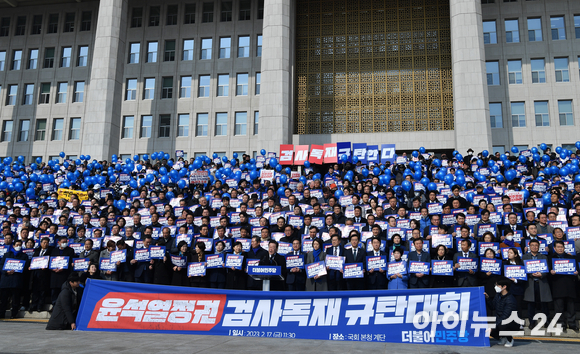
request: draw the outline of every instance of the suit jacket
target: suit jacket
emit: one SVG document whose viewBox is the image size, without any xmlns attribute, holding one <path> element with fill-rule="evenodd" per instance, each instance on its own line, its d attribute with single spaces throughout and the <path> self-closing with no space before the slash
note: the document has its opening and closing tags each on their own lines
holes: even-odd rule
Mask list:
<svg viewBox="0 0 580 354">
<path fill-rule="evenodd" d="M 298 283 L 305 284 L 306 280 L 306 276 L 305 271 L 304 269 L 301 269 L 297 272 L 291 272 L 291 269 L 287 269 L 286 278 L 286 283 L 289 284 L 293 284 Z M 306 263 L 306 256 L 303 252 L 299 252 L 299 255 L 303 255 L 305 259 L 305 265 Z M 287 254 L 290 255 L 294 255 L 294 252 Z"/>
<path fill-rule="evenodd" d="M 354 256 L 352 247 L 351 249 L 346 249 L 344 252 L 345 260 L 345 264 L 356 263 L 363 263 L 363 268 L 366 269 L 366 253 L 364 249 L 360 248 L 357 251 L 356 259 Z"/>
<path fill-rule="evenodd" d="M 374 288 L 379 288 L 383 289 L 386 288 L 386 270 L 384 274 L 376 270 L 372 272 L 374 273 L 367 273 L 367 277 L 368 283 L 374 286 Z M 366 252 L 366 257 L 373 257 L 374 255 L 374 250 L 373 250 Z M 388 259 L 388 254 L 384 251 L 379 251 L 380 256 L 387 256 Z M 366 267 L 366 258 L 365 260 L 365 269 Z"/>
<path fill-rule="evenodd" d="M 429 252 L 423 252 L 419 255 L 416 251 L 411 251 L 408 255 L 408 260 L 410 261 L 431 262 L 431 258 Z M 429 277 L 430 276 L 426 275 L 418 279 L 416 275 L 417 274 L 413 273 L 409 275 L 409 285 L 415 285 L 420 282 L 426 287 L 428 287 L 429 281 Z"/>
<path fill-rule="evenodd" d="M 474 272 L 474 274 L 470 274 L 469 272 L 463 272 L 455 271 L 455 276 L 457 280 L 457 286 L 461 287 L 464 286 L 477 286 L 477 272 Z M 453 259 L 454 265 L 458 263 L 457 259 L 464 256 L 462 251 L 459 251 L 454 254 Z M 468 252 L 468 257 L 478 259 L 477 255 L 472 252 Z"/>
<path fill-rule="evenodd" d="M 91 263 L 97 265 L 98 268 L 99 266 L 99 252 L 93 249 L 92 249 L 88 251 L 84 250 L 79 254 L 79 258 L 88 258 L 90 262 Z"/>
<path fill-rule="evenodd" d="M 260 261 L 263 257 L 268 255 L 267 251 L 260 247 L 259 248 L 257 253 L 255 253 L 251 248 L 247 254 L 246 260 L 255 259 L 259 259 Z M 261 280 L 254 280 L 252 277 L 248 276 L 247 279 L 247 287 L 249 290 L 252 289 L 257 289 L 261 290 L 262 282 Z"/>
<path fill-rule="evenodd" d="M 281 267 L 281 274 L 286 274 L 287 270 L 285 257 L 277 253 L 274 255 L 272 260 L 270 260 L 270 256 L 268 252 L 260 261 L 259 265 L 262 266 L 275 265 Z M 284 280 L 271 280 L 271 284 L 270 289 L 275 290 L 281 291 L 285 290 L 285 285 Z"/>
<path fill-rule="evenodd" d="M 233 270 L 230 268 L 227 269 L 226 286 L 227 289 L 245 290 L 247 286 L 247 275 L 245 271 L 247 264 L 246 260 L 247 258 L 247 253 L 243 252 L 240 254 L 245 257 L 242 262 L 242 270 Z"/>
<path fill-rule="evenodd" d="M 358 218 L 354 217 L 353 216 L 353 220 L 356 220 L 353 222 L 357 223 L 362 223 L 367 224 L 367 219 L 361 216 L 362 217 L 358 217 L 361 219 L 357 222 L 356 219 Z"/>
<path fill-rule="evenodd" d="M 552 302 L 552 295 L 550 289 L 550 285 L 548 279 L 549 274 L 547 271 L 546 273 L 542 273 L 542 277 L 537 280 L 538 283 L 539 281 L 540 299 L 541 302 Z M 528 274 L 528 280 L 524 294 L 524 300 L 530 302 L 535 302 L 535 292 L 534 285 L 536 277 L 533 277 L 532 274 Z M 533 255 L 529 252 L 522 255 L 522 261 L 533 259 Z M 537 259 L 544 259 L 548 260 L 548 258 L 545 254 L 537 253 Z M 548 266 L 550 267 L 549 261 Z"/>
<path fill-rule="evenodd" d="M 501 233 L 501 235 L 505 235 L 507 231 L 512 231 L 511 225 L 504 225 L 500 227 Z M 516 231 L 522 231 L 522 235 L 523 239 L 527 235 L 525 227 L 522 225 L 516 225 Z"/>
<path fill-rule="evenodd" d="M 306 279 L 305 287 L 306 291 L 328 291 L 328 276 L 322 276 L 317 279 L 311 278 Z M 313 252 L 311 251 L 306 254 L 305 260 L 305 264 L 310 264 L 315 262 Z M 319 257 L 320 261 L 324 261 L 326 257 L 326 252 L 321 252 Z"/>
<path fill-rule="evenodd" d="M 340 281 L 343 277 L 341 272 L 337 270 L 330 269 L 326 271 L 328 272 L 328 278 L 332 281 Z M 338 256 L 344 256 L 344 252 L 345 252 L 344 248 L 340 245 L 336 247 L 338 247 Z M 332 246 L 326 250 L 326 255 L 334 255 L 334 247 Z"/>
<path fill-rule="evenodd" d="M 67 246 L 67 247 L 61 250 L 60 248 L 54 248 L 51 253 L 51 257 L 58 256 L 65 256 L 69 257 L 69 265 L 68 269 L 58 272 L 52 271 L 51 276 L 51 288 L 56 288 L 60 289 L 67 279 L 69 275 L 72 270 L 72 261 L 76 256 L 73 249 Z"/>
</svg>

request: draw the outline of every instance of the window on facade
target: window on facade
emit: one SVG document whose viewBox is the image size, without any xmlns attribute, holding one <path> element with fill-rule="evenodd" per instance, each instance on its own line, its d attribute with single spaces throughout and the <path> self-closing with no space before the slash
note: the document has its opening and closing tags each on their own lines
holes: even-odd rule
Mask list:
<svg viewBox="0 0 580 354">
<path fill-rule="evenodd" d="M 84 96 L 85 82 L 83 81 L 79 81 L 74 83 L 74 93 L 73 102 L 80 103 L 84 102 Z"/>
<path fill-rule="evenodd" d="M 197 116 L 196 131 L 196 135 L 197 137 L 201 137 L 208 136 L 208 114 L 206 113 L 198 113 Z"/>
<path fill-rule="evenodd" d="M 189 114 L 179 114 L 178 117 L 178 127 L 177 136 L 180 137 L 187 137 L 189 133 L 189 118 L 190 118 Z"/>
<path fill-rule="evenodd" d="M 237 96 L 244 96 L 248 95 L 248 75 L 247 73 L 243 73 L 241 74 L 237 74 L 237 78 L 236 93 Z"/>
<path fill-rule="evenodd" d="M 60 67 L 70 67 L 71 63 L 72 52 L 72 48 L 70 47 L 63 47 L 62 50 L 61 56 L 61 60 Z"/>
<path fill-rule="evenodd" d="M 520 41 L 519 38 L 519 22 L 516 18 L 511 20 L 505 20 L 506 42 L 509 43 L 517 43 Z"/>
<path fill-rule="evenodd" d="M 149 17 L 148 26 L 152 27 L 156 26 L 159 26 L 160 22 L 160 6 L 151 6 L 149 9 Z"/>
<path fill-rule="evenodd" d="M 141 117 L 141 121 L 140 138 L 150 138 L 151 136 L 152 122 L 152 116 L 150 115 L 145 115 Z"/>
<path fill-rule="evenodd" d="M 164 61 L 175 61 L 175 50 L 176 44 L 175 40 L 169 40 L 165 42 Z"/>
<path fill-rule="evenodd" d="M 77 65 L 79 67 L 86 67 L 88 64 L 88 46 L 80 46 L 78 50 L 78 54 Z"/>
<path fill-rule="evenodd" d="M 143 15 L 143 8 L 141 7 L 136 7 L 132 9 L 131 22 L 131 27 L 134 28 L 142 27 Z"/>
<path fill-rule="evenodd" d="M 515 127 L 526 127 L 525 110 L 525 106 L 524 102 L 512 102 L 511 104 L 511 108 L 512 126 Z"/>
<path fill-rule="evenodd" d="M 239 20 L 242 21 L 246 20 L 250 20 L 251 16 L 251 0 L 240 0 L 239 3 Z"/>
<path fill-rule="evenodd" d="M 208 75 L 203 75 L 199 76 L 199 84 L 198 97 L 209 97 L 210 91 L 210 76 Z"/>
<path fill-rule="evenodd" d="M 214 4 L 213 2 L 205 2 L 203 3 L 202 22 L 204 23 L 208 23 L 213 22 Z"/>
<path fill-rule="evenodd" d="M 496 85 L 500 85 L 499 72 L 499 64 L 496 60 L 492 62 L 486 62 L 487 82 L 488 86 Z"/>
<path fill-rule="evenodd" d="M 170 115 L 166 114 L 164 114 L 159 116 L 159 125 L 158 136 L 159 138 L 163 138 L 170 137 L 170 128 L 171 120 Z"/>
<path fill-rule="evenodd" d="M 140 43 L 131 43 L 130 46 L 130 52 L 128 60 L 128 63 L 131 64 L 139 63 L 140 45 Z"/>
<path fill-rule="evenodd" d="M 5 69 L 6 55 L 6 51 L 0 51 L 0 71 L 4 71 Z"/>
<path fill-rule="evenodd" d="M 562 126 L 570 126 L 574 125 L 574 119 L 572 109 L 572 101 L 570 100 L 561 100 L 563 101 L 558 101 L 559 117 L 561 127 Z"/>
<path fill-rule="evenodd" d="M 241 36 L 239 37 L 238 46 L 238 57 L 241 58 L 245 57 L 249 57 L 250 51 L 249 52 L 250 44 L 250 37 L 248 36 Z"/>
<path fill-rule="evenodd" d="M 20 127 L 19 132 L 18 141 L 23 142 L 28 141 L 29 134 L 30 128 L 30 120 L 21 120 L 20 123 Z"/>
<path fill-rule="evenodd" d="M 36 122 L 35 137 L 35 141 L 44 141 L 46 136 L 46 128 L 47 120 L 45 119 L 37 119 Z"/>
<path fill-rule="evenodd" d="M 217 113 L 216 116 L 216 120 L 215 135 L 218 136 L 226 136 L 227 134 L 227 113 Z"/>
<path fill-rule="evenodd" d="M 195 3 L 193 4 L 185 4 L 184 17 L 184 24 L 194 24 L 195 22 L 196 9 L 196 5 Z"/>
<path fill-rule="evenodd" d="M 554 61 L 555 70 L 556 82 L 569 82 L 568 58 L 555 58 Z"/>
<path fill-rule="evenodd" d="M 220 21 L 223 22 L 228 22 L 232 21 L 232 1 L 222 1 L 221 4 L 221 12 Z"/>
<path fill-rule="evenodd" d="M 71 118 L 70 122 L 69 135 L 69 140 L 79 140 L 80 138 L 81 124 L 81 118 Z"/>
<path fill-rule="evenodd" d="M 246 135 L 247 119 L 247 112 L 236 112 L 235 115 L 235 124 L 234 135 L 238 136 L 243 135 L 241 136 Z"/>
<path fill-rule="evenodd" d="M 509 84 L 521 84 L 523 83 L 522 78 L 522 65 L 521 60 L 508 60 L 508 70 Z"/>
<path fill-rule="evenodd" d="M 566 38 L 565 27 L 564 17 L 563 16 L 559 16 L 557 17 L 551 17 L 550 19 L 552 40 L 565 40 Z"/>
<path fill-rule="evenodd" d="M 194 40 L 192 39 L 187 39 L 183 41 L 183 53 L 182 60 L 186 61 L 190 61 L 193 60 L 194 56 Z"/>
<path fill-rule="evenodd" d="M 494 21 L 483 21 L 484 43 L 485 44 L 495 44 L 497 43 L 496 22 Z"/>
<path fill-rule="evenodd" d="M 33 21 L 32 25 L 31 32 L 32 35 L 36 35 L 41 34 L 42 28 L 43 16 L 41 15 L 34 15 L 33 17 Z"/>
<path fill-rule="evenodd" d="M 8 106 L 12 105 L 16 105 L 17 99 L 18 85 L 9 85 L 8 88 L 8 92 L 6 100 L 6 105 Z"/>
<path fill-rule="evenodd" d="M 137 86 L 137 79 L 127 79 L 126 86 L 126 93 L 125 100 L 129 101 L 134 100 L 136 100 Z"/>
<path fill-rule="evenodd" d="M 224 74 L 222 75 L 218 75 L 218 89 L 217 96 L 220 97 L 228 96 L 229 92 L 229 76 L 228 74 Z"/>
<path fill-rule="evenodd" d="M 531 59 L 530 64 L 531 62 L 532 83 L 544 83 L 546 82 L 545 73 L 545 63 L 544 59 Z"/>
<path fill-rule="evenodd" d="M 580 39 L 580 15 L 576 15 L 575 14 L 574 19 L 575 37 L 576 39 Z"/>
<path fill-rule="evenodd" d="M 124 116 L 123 119 L 122 138 L 125 139 L 131 139 L 133 138 L 134 124 L 134 116 Z"/>
<path fill-rule="evenodd" d="M 260 112 L 256 111 L 254 113 L 254 130 L 253 134 L 256 135 L 258 134 L 259 130 L 259 113 Z"/>
<path fill-rule="evenodd" d="M 262 55 L 262 35 L 258 35 L 257 38 L 257 50 L 256 55 L 257 57 L 261 57 Z"/>
<path fill-rule="evenodd" d="M 13 121 L 9 120 L 5 120 L 3 123 L 2 130 L 2 134 L 1 141 L 4 142 L 9 142 L 11 141 L 13 126 Z"/>
<path fill-rule="evenodd" d="M 50 90 L 51 86 L 50 83 L 41 83 L 41 87 L 39 100 L 39 104 L 49 104 L 50 102 Z"/>
<path fill-rule="evenodd" d="M 172 98 L 173 86 L 173 77 L 163 77 L 162 84 L 162 94 L 161 98 L 164 99 L 170 99 Z"/>
<path fill-rule="evenodd" d="M 10 17 L 2 17 L 0 21 L 0 36 L 2 37 L 9 36 L 10 28 Z"/>
<path fill-rule="evenodd" d="M 64 119 L 62 118 L 57 118 L 53 120 L 53 122 L 52 139 L 50 140 L 57 141 L 62 140 L 63 138 Z"/>
<path fill-rule="evenodd" d="M 191 96 L 192 77 L 190 76 L 182 76 L 181 78 L 180 93 L 180 98 L 190 98 Z"/>
<path fill-rule="evenodd" d="M 542 41 L 542 33 L 541 18 L 528 18 L 527 22 L 528 28 L 528 37 L 530 42 L 538 41 Z"/>
<path fill-rule="evenodd" d="M 22 58 L 22 50 L 15 50 L 13 53 L 13 58 L 12 63 L 11 70 L 20 70 L 21 66 Z"/>
<path fill-rule="evenodd" d="M 51 34 L 58 33 L 59 14 L 50 14 L 48 20 L 47 33 Z"/>
<path fill-rule="evenodd" d="M 38 49 L 31 49 L 29 52 L 29 57 L 28 62 L 27 69 L 37 69 L 38 63 Z"/>
<path fill-rule="evenodd" d="M 26 84 L 25 87 L 23 101 L 22 105 L 31 105 L 33 104 L 34 90 L 34 84 Z"/>
<path fill-rule="evenodd" d="M 55 48 L 45 48 L 44 63 L 43 67 L 46 68 L 53 68 L 54 64 Z"/>
<path fill-rule="evenodd" d="M 147 63 L 152 63 L 157 62 L 158 42 L 150 42 L 148 43 L 147 54 Z"/>
<path fill-rule="evenodd" d="M 167 8 L 166 21 L 166 25 L 177 25 L 178 13 L 178 5 L 168 5 Z"/>
<path fill-rule="evenodd" d="M 502 107 L 501 103 L 490 103 L 489 107 L 490 111 L 490 120 L 491 128 L 503 128 Z"/>
<path fill-rule="evenodd" d="M 258 0 L 257 11 L 257 19 L 262 20 L 264 15 L 263 16 L 264 10 L 264 0 Z"/>
<path fill-rule="evenodd" d="M 89 31 L 91 30 L 92 12 L 90 11 L 83 11 L 81 15 L 81 27 L 80 31 Z"/>
<path fill-rule="evenodd" d="M 550 126 L 549 115 L 548 106 L 548 102 L 546 101 L 535 101 L 534 103 L 535 115 L 536 126 Z"/>
<path fill-rule="evenodd" d="M 255 94 L 258 95 L 260 94 L 261 82 L 261 73 L 259 72 L 257 72 L 255 76 L 256 79 Z"/>
<path fill-rule="evenodd" d="M 75 13 L 67 13 L 66 12 L 65 17 L 63 32 L 74 32 L 75 18 Z"/>
<path fill-rule="evenodd" d="M 155 83 L 155 78 L 145 78 L 144 92 L 143 99 L 146 100 L 150 100 L 154 99 Z"/>
<path fill-rule="evenodd" d="M 25 35 L 26 29 L 26 16 L 19 16 L 17 17 L 15 33 L 14 35 L 17 36 Z"/>
<path fill-rule="evenodd" d="M 201 59 L 211 59 L 212 43 L 212 39 L 210 38 L 204 38 L 206 39 L 202 39 L 201 48 Z"/>
<path fill-rule="evenodd" d="M 226 58 L 230 58 L 231 44 L 231 38 L 229 37 L 224 37 L 220 38 L 220 43 L 219 58 L 221 59 Z"/>
</svg>

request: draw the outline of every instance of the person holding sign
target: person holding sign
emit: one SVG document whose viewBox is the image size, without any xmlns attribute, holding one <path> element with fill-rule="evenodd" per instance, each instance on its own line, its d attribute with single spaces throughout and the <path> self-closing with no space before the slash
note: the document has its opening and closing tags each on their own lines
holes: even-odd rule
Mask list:
<svg viewBox="0 0 580 354">
<path fill-rule="evenodd" d="M 206 256 L 205 251 L 206 247 L 204 242 L 196 242 L 195 247 L 195 253 L 193 253 L 191 258 L 191 262 L 195 262 L 198 263 L 206 261 Z M 189 276 L 190 285 L 193 287 L 199 287 L 204 288 L 208 287 L 207 276 Z"/>
<path fill-rule="evenodd" d="M 247 286 L 247 276 L 245 272 L 246 266 L 246 253 L 242 251 L 242 244 L 240 241 L 236 241 L 233 245 L 233 255 L 238 256 L 242 256 L 243 258 L 242 264 L 240 270 L 233 267 L 227 269 L 226 288 L 229 289 L 241 290 L 245 290 Z M 299 240 L 297 244 L 300 244 Z"/>
<path fill-rule="evenodd" d="M 321 239 L 317 238 L 313 240 L 313 250 L 307 253 L 305 261 L 305 264 L 310 264 L 318 262 L 324 261 L 326 257 L 326 254 L 323 250 L 323 243 Z M 317 275 L 312 278 L 306 279 L 305 287 L 306 291 L 328 291 L 327 280 L 326 274 L 321 276 Z"/>
<path fill-rule="evenodd" d="M 415 251 L 409 252 L 408 256 L 408 260 L 411 261 L 425 262 L 429 263 L 431 262 L 431 258 L 428 252 L 423 251 L 423 238 L 417 238 L 413 240 L 413 246 L 415 247 Z M 422 273 L 411 273 L 409 280 L 409 288 L 427 288 L 429 285 L 429 275 Z"/>
<path fill-rule="evenodd" d="M 345 258 L 345 264 L 361 263 L 364 265 L 366 262 L 366 255 L 363 249 L 359 249 L 360 234 L 357 230 L 352 230 L 349 235 L 349 241 L 351 245 L 351 248 L 345 250 L 344 254 Z M 346 280 L 347 290 L 364 290 L 364 278 L 350 278 Z M 364 274 L 364 268 L 363 271 Z"/>
<path fill-rule="evenodd" d="M 430 275 L 430 287 L 435 288 L 446 288 L 454 286 L 454 280 L 452 276 L 438 275 Z M 433 260 L 438 260 L 443 261 L 452 260 L 452 256 L 450 255 L 446 246 L 444 245 L 438 245 L 435 251 L 435 255 Z"/>
<path fill-rule="evenodd" d="M 287 260 L 287 266 L 286 283 L 289 291 L 304 291 L 306 283 L 306 277 L 304 267 L 301 268 L 297 266 L 292 268 L 288 268 L 288 257 Z M 301 244 L 300 240 L 295 239 L 292 243 L 292 251 L 285 256 L 287 257 L 298 256 L 304 257 L 304 255 L 301 251 Z M 298 258 L 300 257 L 293 257 Z"/>
<path fill-rule="evenodd" d="M 51 296 L 52 304 L 55 304 L 62 287 L 71 272 L 72 268 L 72 261 L 75 256 L 74 250 L 68 246 L 68 238 L 64 236 L 59 239 L 59 245 L 57 248 L 53 249 L 50 256 L 53 257 L 60 257 L 58 256 L 68 257 L 68 261 L 69 263 L 67 269 L 53 269 L 51 276 Z"/>
<path fill-rule="evenodd" d="M 555 313 L 560 314 L 559 322 L 564 330 L 568 327 L 572 330 L 577 331 L 578 327 L 576 323 L 576 314 L 574 304 L 576 297 L 576 285 L 578 272 L 576 269 L 575 257 L 565 253 L 565 247 L 563 241 L 554 241 L 552 245 L 554 249 L 554 253 L 550 258 L 550 262 L 552 269 L 550 272 L 552 296 L 554 303 L 554 307 Z"/>
<path fill-rule="evenodd" d="M 12 297 L 12 302 L 11 319 L 16 318 L 20 309 L 20 296 L 25 286 L 29 285 L 24 283 L 24 271 L 27 271 L 28 263 L 28 256 L 22 252 L 22 240 L 16 240 L 9 248 L 0 261 L 0 268 L 1 272 L 0 283 L 0 317 L 4 319 L 9 298 Z M 11 260 L 15 267 L 7 267 Z M 13 261 L 18 260 L 19 262 Z"/>
<path fill-rule="evenodd" d="M 478 259 L 475 253 L 469 251 L 471 246 L 471 241 L 468 239 L 461 239 L 461 250 L 455 253 L 453 259 L 456 279 L 456 283 L 458 287 L 472 287 L 477 285 L 477 278 L 474 270 L 470 269 L 467 271 L 461 271 L 461 265 L 459 259 L 464 258 L 474 259 L 477 263 Z"/>
<path fill-rule="evenodd" d="M 106 249 L 102 250 L 100 254 L 100 259 L 106 258 L 110 258 L 110 254 L 116 250 L 116 244 L 113 240 L 109 240 L 106 245 Z M 115 271 L 107 270 L 101 270 L 101 278 L 105 280 L 118 281 L 116 269 Z"/>
<path fill-rule="evenodd" d="M 528 304 L 528 316 L 530 325 L 529 329 L 535 327 L 534 317 L 536 313 L 536 309 L 540 304 L 541 308 L 541 312 L 545 314 L 548 318 L 549 314 L 548 302 L 552 302 L 552 298 L 548 278 L 548 272 L 536 272 L 528 274 L 528 282 L 525 290 L 524 299 Z M 547 260 L 547 256 L 539 253 L 540 242 L 536 239 L 532 239 L 529 243 L 530 252 L 523 255 L 522 260 Z M 528 226 L 528 231 L 531 229 Z"/>
<path fill-rule="evenodd" d="M 372 268 L 368 266 L 369 259 L 380 257 L 382 261 L 383 257 L 386 266 L 386 259 L 387 255 L 385 251 L 380 251 L 381 241 L 379 238 L 373 237 L 371 241 L 372 249 L 366 253 L 367 259 L 367 268 L 368 272 L 367 283 L 369 290 L 385 289 L 387 284 L 386 273 L 385 268 Z M 392 251 L 398 250 L 400 254 L 402 249 L 396 248 Z M 396 235 L 399 237 L 399 243 L 400 241 L 400 236 Z"/>
<path fill-rule="evenodd" d="M 50 290 L 50 280 L 51 272 L 48 268 L 32 270 L 32 302 L 29 309 L 30 312 L 35 310 L 39 312 L 43 309 L 45 303 L 45 299 Z M 40 246 L 34 250 L 33 257 L 45 257 L 50 255 L 53 249 L 49 246 L 50 240 L 48 237 L 43 237 L 40 242 Z"/>
<path fill-rule="evenodd" d="M 226 280 L 225 257 L 225 243 L 222 241 L 217 241 L 215 245 L 215 255 L 220 255 L 223 260 L 222 268 L 212 268 L 207 270 L 208 276 L 209 276 L 210 288 L 214 288 L 223 289 L 225 288 Z"/>
<path fill-rule="evenodd" d="M 513 278 L 509 278 L 513 283 L 510 288 L 510 291 L 515 298 L 516 299 L 518 315 L 521 318 L 523 308 L 524 298 L 524 294 L 527 284 L 527 280 L 521 280 Z M 503 261 L 503 268 L 507 265 L 514 265 L 523 266 L 524 264 L 520 256 L 521 248 L 517 247 L 513 247 L 508 249 L 507 254 L 508 254 L 507 259 Z"/>
<path fill-rule="evenodd" d="M 397 248 L 392 251 L 393 261 L 389 263 L 389 268 L 395 263 L 403 268 L 405 272 L 399 272 L 395 274 L 390 275 L 389 278 L 388 289 L 408 289 L 408 280 L 409 278 L 406 271 L 406 266 L 405 262 L 401 258 L 403 250 Z"/>
<path fill-rule="evenodd" d="M 171 285 L 178 286 L 188 286 L 187 268 L 186 265 L 190 262 L 192 262 L 192 257 L 188 249 L 187 242 L 185 241 L 180 241 L 177 246 L 179 252 L 171 257 L 177 256 L 181 259 L 185 258 L 185 264 L 182 266 L 178 266 L 172 263 L 172 278 Z"/>
<path fill-rule="evenodd" d="M 479 285 L 484 287 L 484 292 L 490 296 L 486 298 L 487 313 L 490 314 L 492 313 L 492 302 L 495 295 L 494 287 L 496 282 L 501 276 L 501 261 L 498 259 L 496 259 L 496 254 L 494 250 L 490 248 L 485 250 L 483 257 L 481 257 L 482 267 L 477 274 L 479 281 Z M 497 269 L 499 270 L 499 274 L 489 269 L 484 269 L 483 264 L 486 260 L 490 262 L 497 262 Z M 484 263 L 494 265 L 495 263 Z"/>
</svg>

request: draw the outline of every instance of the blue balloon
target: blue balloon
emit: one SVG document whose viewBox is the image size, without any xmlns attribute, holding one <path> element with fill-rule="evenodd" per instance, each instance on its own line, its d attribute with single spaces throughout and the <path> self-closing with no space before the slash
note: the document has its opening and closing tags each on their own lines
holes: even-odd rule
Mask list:
<svg viewBox="0 0 580 354">
<path fill-rule="evenodd" d="M 426 150 L 424 147 L 420 147 L 419 150 L 420 153 L 423 154 L 427 151 Z"/>
<path fill-rule="evenodd" d="M 266 154 L 266 150 L 265 149 L 261 149 L 260 154 L 261 152 L 261 155 L 265 156 Z"/>
<path fill-rule="evenodd" d="M 540 144 L 540 149 L 544 151 L 547 150 L 548 147 L 547 144 L 543 143 Z"/>
<path fill-rule="evenodd" d="M 343 196 L 344 196 L 344 194 L 342 190 L 336 190 L 334 194 L 335 198 L 339 198 Z"/>
<path fill-rule="evenodd" d="M 472 202 L 473 202 L 474 198 L 474 194 L 473 192 L 469 192 L 468 194 L 467 192 L 466 199 L 467 201 Z"/>
<path fill-rule="evenodd" d="M 304 161 L 304 167 L 306 168 L 310 168 L 311 165 L 309 161 Z"/>
<path fill-rule="evenodd" d="M 484 161 L 480 159 L 476 159 L 478 160 L 476 162 L 479 167 L 482 167 L 484 165 Z"/>
<path fill-rule="evenodd" d="M 527 158 L 523 155 L 519 155 L 518 159 L 521 163 L 525 163 L 527 162 Z"/>
<path fill-rule="evenodd" d="M 39 164 L 43 163 L 42 162 L 42 158 L 41 157 L 37 157 L 36 159 L 36 163 Z"/>
<path fill-rule="evenodd" d="M 512 170 L 507 170 L 509 171 L 505 172 L 505 177 L 507 181 L 512 181 L 516 176 L 516 171 Z"/>
<path fill-rule="evenodd" d="M 169 182 L 169 177 L 166 175 L 165 175 L 160 178 L 160 182 L 164 185 L 167 185 Z"/>
<path fill-rule="evenodd" d="M 412 188 L 412 183 L 410 181 L 406 180 L 404 180 L 401 185 L 404 190 L 406 191 L 410 191 Z"/>
<path fill-rule="evenodd" d="M 275 169 L 277 173 L 278 172 L 281 172 L 282 170 L 282 165 L 276 165 Z M 251 166 L 254 168 L 255 168 L 255 165 Z"/>
<path fill-rule="evenodd" d="M 279 187 L 277 191 L 277 195 L 280 197 L 283 197 L 285 194 L 285 188 L 283 187 Z"/>
<path fill-rule="evenodd" d="M 558 148 L 557 146 L 555 150 L 556 152 L 556 153 L 560 154 L 562 151 L 562 147 L 558 146 Z"/>
<path fill-rule="evenodd" d="M 511 149 L 512 153 L 514 153 L 514 154 L 519 152 L 519 149 L 515 146 L 514 145 Z"/>
<path fill-rule="evenodd" d="M 284 175 L 284 174 L 280 176 L 280 182 L 281 184 L 285 184 L 287 181 L 287 175 Z"/>
<path fill-rule="evenodd" d="M 340 157 L 340 161 L 343 163 L 347 162 L 348 158 L 345 154 L 341 154 Z"/>
<path fill-rule="evenodd" d="M 233 153 L 233 158 L 236 159 L 238 158 L 238 153 L 236 152 Z"/>
<path fill-rule="evenodd" d="M 364 177 L 368 177 L 369 173 L 368 169 L 364 168 L 363 168 L 361 172 Z"/>
<path fill-rule="evenodd" d="M 538 151 L 537 147 L 532 147 L 531 150 L 532 154 L 537 154 L 538 152 Z"/>
<path fill-rule="evenodd" d="M 269 161 L 269 165 L 272 167 L 276 167 L 278 164 L 278 160 L 277 162 L 276 158 L 271 158 Z"/>
<path fill-rule="evenodd" d="M 434 159 L 433 161 L 433 165 L 437 167 L 440 167 L 441 165 L 441 160 L 439 159 Z"/>
<path fill-rule="evenodd" d="M 63 158 L 66 156 L 65 152 L 60 152 L 59 155 L 62 159 Z"/>
<path fill-rule="evenodd" d="M 413 157 L 417 158 L 419 156 L 419 152 L 417 151 L 413 151 L 412 154 Z"/>
<path fill-rule="evenodd" d="M 357 156 L 353 156 L 352 158 L 352 162 L 356 164 L 356 162 L 357 164 L 359 160 Z"/>
<path fill-rule="evenodd" d="M 433 182 L 430 182 L 427 187 L 428 190 L 431 191 L 436 191 L 437 189 L 437 184 Z"/>
<path fill-rule="evenodd" d="M 182 189 L 186 188 L 187 186 L 187 182 L 184 180 L 182 179 L 178 181 L 178 187 Z"/>
<path fill-rule="evenodd" d="M 487 150 L 483 150 L 482 153 L 482 155 L 485 159 L 488 155 L 489 157 L 489 151 Z"/>
<path fill-rule="evenodd" d="M 373 175 L 375 176 L 379 176 L 381 172 L 380 168 L 378 167 L 374 167 L 373 170 Z"/>
<path fill-rule="evenodd" d="M 423 186 L 427 187 L 429 185 L 430 181 L 427 177 L 423 177 L 420 181 Z"/>
</svg>

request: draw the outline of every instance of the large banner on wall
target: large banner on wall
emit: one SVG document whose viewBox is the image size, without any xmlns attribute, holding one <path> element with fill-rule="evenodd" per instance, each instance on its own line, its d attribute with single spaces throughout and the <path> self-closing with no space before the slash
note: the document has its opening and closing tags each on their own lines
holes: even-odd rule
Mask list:
<svg viewBox="0 0 580 354">
<path fill-rule="evenodd" d="M 78 330 L 170 333 L 254 337 L 312 339 L 349 341 L 410 343 L 474 346 L 489 346 L 489 339 L 485 334 L 487 326 L 483 288 L 426 289 L 367 291 L 314 292 L 279 292 L 243 291 L 166 286 L 96 280 L 88 279 L 76 323 Z"/>
</svg>

